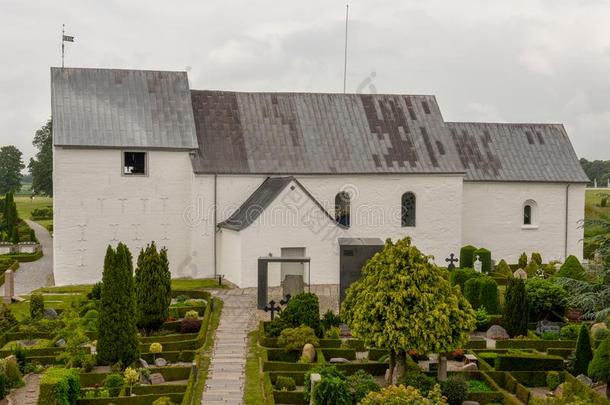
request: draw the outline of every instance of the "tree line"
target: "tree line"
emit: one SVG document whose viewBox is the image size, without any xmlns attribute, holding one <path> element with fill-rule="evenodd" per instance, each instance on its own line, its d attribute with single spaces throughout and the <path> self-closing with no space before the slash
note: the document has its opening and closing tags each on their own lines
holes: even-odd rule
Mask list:
<svg viewBox="0 0 610 405">
<path fill-rule="evenodd" d="M 589 177 L 590 181 L 589 185 L 593 185 L 595 180 L 597 180 L 597 185 L 606 187 L 610 178 L 610 160 L 598 160 L 590 161 L 584 158 L 580 158 L 580 163 L 587 176 Z"/>
<path fill-rule="evenodd" d="M 28 165 L 29 173 L 27 177 L 31 176 L 32 186 L 32 194 L 52 196 L 53 189 L 52 182 L 52 172 L 53 162 L 52 147 L 53 143 L 52 138 L 52 121 L 48 119 L 47 123 L 37 130 L 34 136 L 33 143 L 37 150 L 35 157 L 31 158 Z M 21 172 L 26 167 L 23 161 L 23 155 L 21 151 L 13 145 L 0 146 L 0 194 L 20 192 L 24 176 Z"/>
</svg>

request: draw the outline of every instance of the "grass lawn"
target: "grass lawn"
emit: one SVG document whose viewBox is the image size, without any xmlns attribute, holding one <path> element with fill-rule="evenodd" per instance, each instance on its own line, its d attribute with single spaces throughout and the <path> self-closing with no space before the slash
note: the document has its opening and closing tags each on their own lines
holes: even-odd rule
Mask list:
<svg viewBox="0 0 610 405">
<path fill-rule="evenodd" d="M 21 346 L 27 349 L 34 349 L 47 348 L 51 346 L 52 342 L 47 339 L 35 339 L 31 342 L 19 341 L 11 341 L 6 344 L 1 350 L 13 350 L 16 346 Z M 34 343 L 29 345 L 25 343 Z"/>
<path fill-rule="evenodd" d="M 17 206 L 18 215 L 22 219 L 30 219 L 31 211 L 36 208 L 42 208 L 52 206 L 53 202 L 52 198 L 46 197 L 36 196 L 33 200 L 28 196 L 15 196 L 15 202 Z M 45 228 L 53 223 L 52 219 L 47 220 L 40 220 L 34 221 L 45 227 Z"/>
<path fill-rule="evenodd" d="M 260 371 L 260 367 L 259 363 L 261 355 L 263 349 L 258 346 L 257 341 L 257 331 L 252 331 L 248 337 L 248 352 L 246 366 L 246 377 L 244 395 L 244 403 L 251 405 L 264 405 L 267 403 L 265 399 L 263 385 L 263 375 Z"/>
<path fill-rule="evenodd" d="M 218 281 L 215 279 L 189 279 L 184 278 L 180 279 L 172 279 L 172 289 L 181 290 L 195 290 L 209 288 L 228 288 L 226 285 L 218 286 Z"/>
<path fill-rule="evenodd" d="M 73 302 L 75 302 L 86 299 L 86 293 L 70 294 L 65 293 L 55 294 L 50 294 L 46 293 L 42 296 L 45 303 L 45 308 L 62 309 L 70 308 Z M 30 295 L 23 295 L 22 297 L 26 299 L 26 301 L 10 304 L 10 307 L 17 319 L 21 321 L 29 317 L 29 303 Z M 39 290 L 35 292 L 42 292 L 43 288 Z M 44 290 L 49 290 L 49 288 L 45 288 Z"/>
</svg>

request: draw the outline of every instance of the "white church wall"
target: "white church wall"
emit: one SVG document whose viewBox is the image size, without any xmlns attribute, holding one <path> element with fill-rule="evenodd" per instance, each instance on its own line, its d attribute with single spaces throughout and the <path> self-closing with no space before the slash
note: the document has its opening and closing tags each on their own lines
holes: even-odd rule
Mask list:
<svg viewBox="0 0 610 405">
<path fill-rule="evenodd" d="M 510 263 L 516 263 L 521 252 L 540 252 L 544 261 L 565 259 L 566 223 L 566 190 L 567 184 L 515 182 L 464 182 L 463 225 L 463 245 L 469 244 L 491 250 L 493 259 L 497 261 L 503 258 Z M 584 184 L 570 184 L 568 191 L 568 216 L 567 253 L 582 258 L 582 244 L 583 230 L 579 228 L 580 222 L 584 217 Z M 535 201 L 533 222 L 532 226 L 523 225 L 523 205 L 528 200 Z"/>
<path fill-rule="evenodd" d="M 184 266 L 190 256 L 190 231 L 184 222 L 183 213 L 191 202 L 191 184 L 193 177 L 189 152 L 148 151 L 148 174 L 144 176 L 122 176 L 122 150 L 101 149 L 91 150 L 54 148 L 54 266 L 55 280 L 58 285 L 95 282 L 101 279 L 104 255 L 108 244 L 115 245 L 120 241 L 126 243 L 136 258 L 139 249 L 154 239 L 159 247 L 167 246 L 173 276 L 183 276 Z M 189 276 L 200 276 L 190 272 Z"/>
<path fill-rule="evenodd" d="M 223 275 L 226 279 L 239 286 L 242 286 L 242 267 L 241 263 L 242 257 L 241 233 L 227 229 L 221 229 L 218 234 L 218 246 L 217 246 L 219 257 L 223 259 L 218 261 L 218 265 L 217 274 Z"/>
</svg>

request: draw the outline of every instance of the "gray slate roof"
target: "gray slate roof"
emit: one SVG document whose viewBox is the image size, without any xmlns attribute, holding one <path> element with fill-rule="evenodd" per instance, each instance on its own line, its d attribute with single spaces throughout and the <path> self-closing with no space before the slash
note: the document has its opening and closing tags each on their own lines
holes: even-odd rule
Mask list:
<svg viewBox="0 0 610 405">
<path fill-rule="evenodd" d="M 165 148 L 194 149 L 198 147 L 195 132 L 188 80 L 185 72 L 166 72 L 131 70 L 68 68 L 51 68 L 53 130 L 55 146 L 92 147 Z"/>
<path fill-rule="evenodd" d="M 251 225 L 287 186 L 293 182 L 298 187 L 312 200 L 333 223 L 342 228 L 347 228 L 337 222 L 302 184 L 292 176 L 284 176 L 282 177 L 268 177 L 263 182 L 237 210 L 226 220 L 218 224 L 219 227 L 237 231 L 241 231 Z"/>
</svg>

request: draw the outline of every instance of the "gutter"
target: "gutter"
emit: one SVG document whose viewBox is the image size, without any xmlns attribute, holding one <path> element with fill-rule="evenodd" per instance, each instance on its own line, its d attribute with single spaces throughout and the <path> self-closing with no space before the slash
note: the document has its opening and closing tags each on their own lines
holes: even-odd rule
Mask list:
<svg viewBox="0 0 610 405">
<path fill-rule="evenodd" d="M 217 223 L 217 174 L 214 174 L 214 181 L 213 204 L 213 245 L 214 277 L 216 280 L 217 276 L 217 234 L 218 230 Z"/>
</svg>

